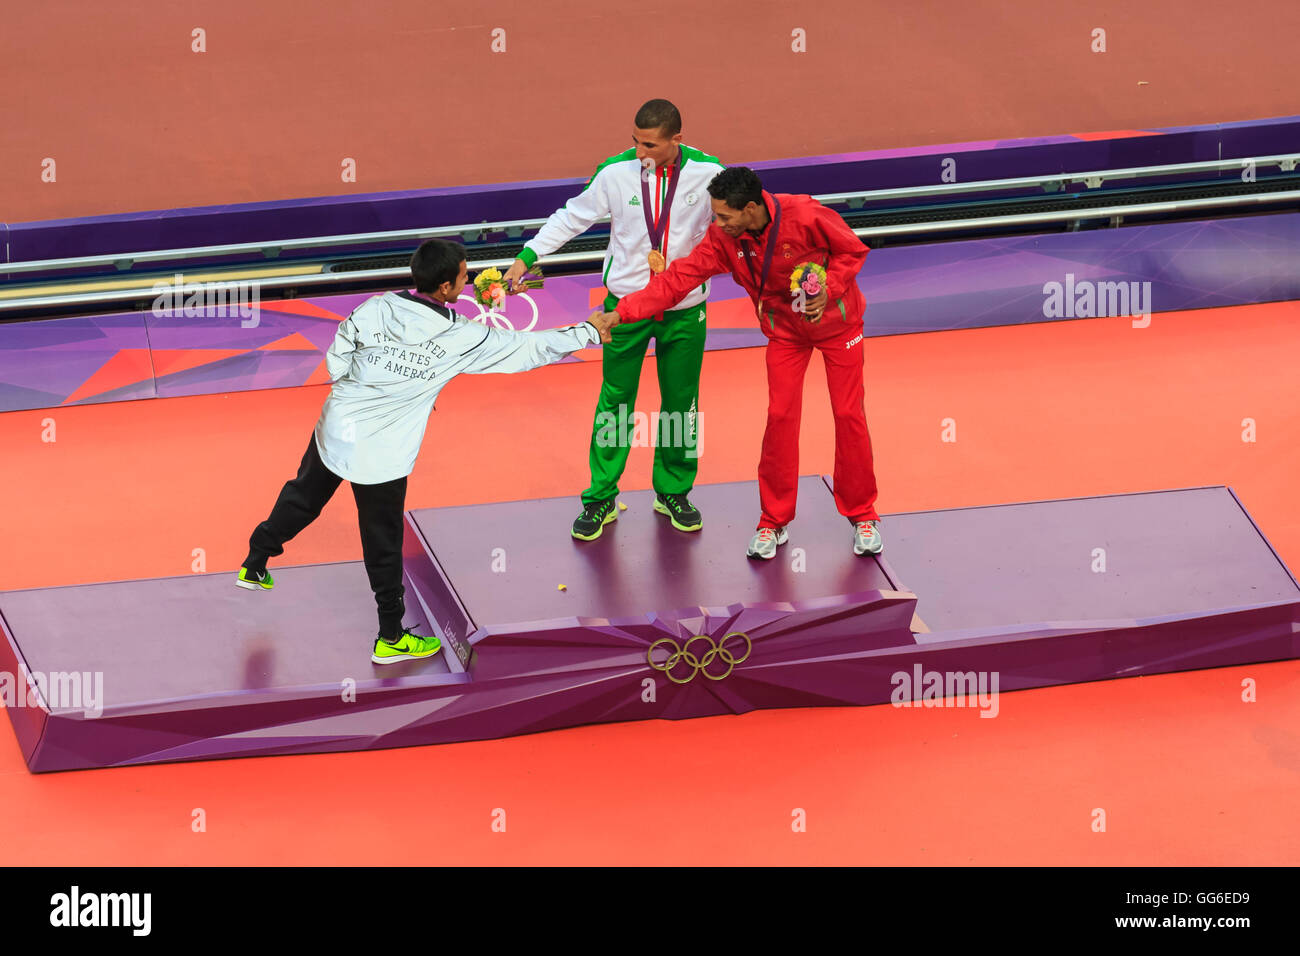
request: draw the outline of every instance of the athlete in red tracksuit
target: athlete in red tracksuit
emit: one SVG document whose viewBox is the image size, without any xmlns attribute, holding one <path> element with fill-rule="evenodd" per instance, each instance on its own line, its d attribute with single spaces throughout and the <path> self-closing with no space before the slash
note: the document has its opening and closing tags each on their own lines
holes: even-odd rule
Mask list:
<svg viewBox="0 0 1300 956">
<path fill-rule="evenodd" d="M 855 553 L 879 553 L 883 546 L 879 532 L 872 450 L 864 409 L 863 299 L 855 278 L 869 251 L 837 214 L 807 195 L 771 194 L 763 190 L 756 174 L 743 167 L 733 167 L 716 176 L 709 187 L 715 218 L 704 238 L 688 256 L 676 260 L 641 291 L 621 298 L 616 309 L 620 321 L 635 321 L 659 314 L 708 277 L 729 272 L 754 301 L 760 326 L 769 340 L 766 352 L 769 404 L 758 474 L 762 514 L 749 556 L 774 558 L 777 546 L 786 540 L 785 527 L 795 515 L 798 474 L 798 447 L 803 379 L 813 348 L 822 352 L 835 422 L 834 496 L 839 510 L 855 525 Z M 812 260 L 827 268 L 827 289 L 798 313 L 790 288 L 793 268 Z"/>
</svg>

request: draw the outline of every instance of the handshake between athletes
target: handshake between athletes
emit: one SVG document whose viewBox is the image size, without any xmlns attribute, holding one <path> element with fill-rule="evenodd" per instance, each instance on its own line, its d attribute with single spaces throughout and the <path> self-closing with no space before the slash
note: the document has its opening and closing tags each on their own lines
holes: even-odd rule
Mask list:
<svg viewBox="0 0 1300 956">
<path fill-rule="evenodd" d="M 597 329 L 602 343 L 609 344 L 612 340 L 611 329 L 621 322 L 621 318 L 617 312 L 605 312 L 599 308 L 586 320 Z"/>
</svg>

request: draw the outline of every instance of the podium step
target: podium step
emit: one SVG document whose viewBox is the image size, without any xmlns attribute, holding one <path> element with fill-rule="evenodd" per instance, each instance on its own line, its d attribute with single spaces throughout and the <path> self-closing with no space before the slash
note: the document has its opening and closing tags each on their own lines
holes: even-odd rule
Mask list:
<svg viewBox="0 0 1300 956">
<path fill-rule="evenodd" d="M 926 706 L 968 694 L 991 717 L 1001 690 L 1300 657 L 1300 588 L 1229 489 L 1218 487 L 885 515 L 883 556 L 853 556 L 851 531 L 822 478 L 801 479 L 798 516 L 775 560 L 759 563 L 743 556 L 758 510 L 755 482 L 700 486 L 691 496 L 705 517 L 700 533 L 680 533 L 653 510 L 650 492 L 625 493 L 626 511 L 594 542 L 576 542 L 567 531 L 580 506 L 575 498 L 419 510 L 407 513 L 404 549 L 408 622 L 443 637 L 442 656 L 380 667 L 368 660 L 375 630 L 374 603 L 361 562 L 275 568 L 277 587 L 266 593 L 235 588 L 233 572 L 0 593 L 0 691 L 30 770 L 41 771 L 238 756 L 368 749 L 491 738 L 598 722 L 736 714 L 759 708 L 885 703 Z"/>
</svg>

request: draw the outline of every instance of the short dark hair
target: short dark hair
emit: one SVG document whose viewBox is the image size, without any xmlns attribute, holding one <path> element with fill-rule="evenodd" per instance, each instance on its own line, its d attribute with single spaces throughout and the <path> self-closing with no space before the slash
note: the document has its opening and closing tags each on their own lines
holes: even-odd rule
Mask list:
<svg viewBox="0 0 1300 956">
<path fill-rule="evenodd" d="M 669 138 L 681 132 L 681 117 L 678 108 L 667 99 L 651 99 L 641 106 L 634 119 L 634 124 L 637 129 L 654 129 L 663 131 Z"/>
<path fill-rule="evenodd" d="M 465 251 L 459 242 L 436 238 L 424 241 L 413 254 L 410 263 L 411 272 L 415 287 L 418 292 L 429 294 L 435 291 L 445 282 L 455 282 L 459 275 L 460 263 L 465 260 Z"/>
<path fill-rule="evenodd" d="M 744 209 L 750 201 L 763 206 L 762 185 L 761 180 L 751 169 L 741 166 L 727 167 L 712 179 L 708 187 L 708 191 L 711 197 L 724 201 L 729 207 L 739 210 Z"/>
</svg>

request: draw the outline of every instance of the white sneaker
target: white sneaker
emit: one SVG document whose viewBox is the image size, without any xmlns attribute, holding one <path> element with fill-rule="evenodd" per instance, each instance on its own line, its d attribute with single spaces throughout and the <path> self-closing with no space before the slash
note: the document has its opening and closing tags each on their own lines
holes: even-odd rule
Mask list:
<svg viewBox="0 0 1300 956">
<path fill-rule="evenodd" d="M 769 560 L 776 556 L 778 546 L 785 543 L 789 539 L 785 529 L 759 528 L 751 540 L 747 553 L 748 557 Z"/>
<path fill-rule="evenodd" d="M 883 540 L 874 520 L 858 522 L 855 526 L 854 545 L 853 551 L 856 555 L 873 554 L 879 554 L 883 549 Z"/>
</svg>

